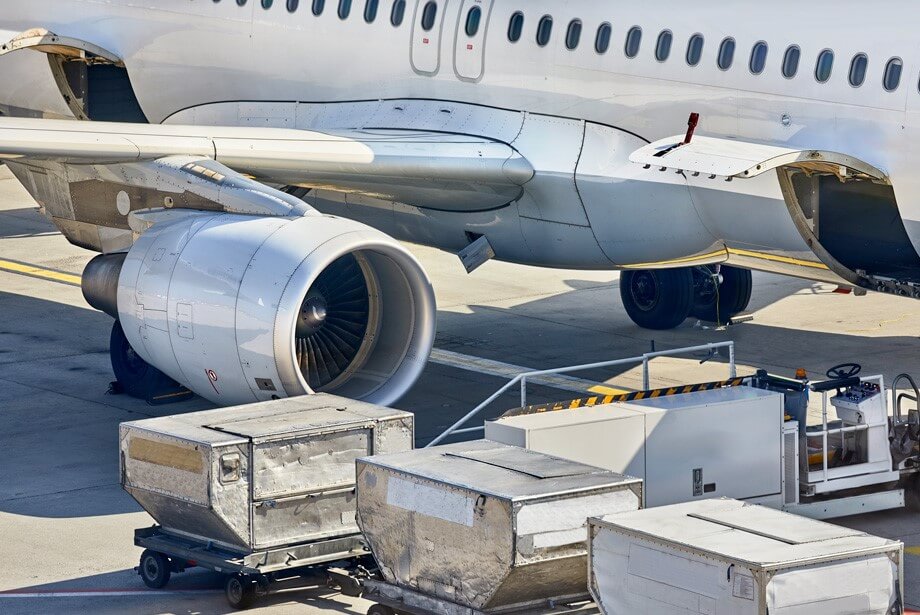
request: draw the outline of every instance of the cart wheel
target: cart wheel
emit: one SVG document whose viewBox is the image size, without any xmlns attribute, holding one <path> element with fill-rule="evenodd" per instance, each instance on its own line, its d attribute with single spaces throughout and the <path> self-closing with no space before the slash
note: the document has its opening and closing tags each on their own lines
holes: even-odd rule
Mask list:
<svg viewBox="0 0 920 615">
<path fill-rule="evenodd" d="M 225 595 L 228 602 L 232 608 L 241 610 L 251 607 L 255 597 L 255 592 L 253 584 L 249 578 L 243 575 L 233 575 L 228 577 L 225 583 Z"/>
<path fill-rule="evenodd" d="M 140 559 L 140 563 L 138 571 L 145 585 L 153 589 L 160 589 L 167 585 L 171 574 L 169 559 L 164 554 L 154 551 L 148 549 L 143 552 Z"/>
<path fill-rule="evenodd" d="M 367 615 L 395 615 L 395 611 L 389 607 L 380 604 L 375 604 L 368 608 Z"/>
</svg>

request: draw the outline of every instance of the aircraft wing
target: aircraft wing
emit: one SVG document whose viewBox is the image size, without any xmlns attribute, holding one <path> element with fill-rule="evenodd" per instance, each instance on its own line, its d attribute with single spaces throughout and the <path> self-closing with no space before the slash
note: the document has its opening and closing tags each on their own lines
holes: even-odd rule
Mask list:
<svg viewBox="0 0 920 615">
<path fill-rule="evenodd" d="M 514 148 L 504 143 L 480 137 L 411 130 L 361 129 L 323 132 L 270 128 L 155 125 L 85 122 L 59 120 L 0 118 L 0 161 L 48 161 L 79 165 L 111 165 L 154 161 L 175 156 L 210 158 L 233 170 L 261 182 L 349 192 L 423 207 L 460 211 L 483 210 L 502 206 L 520 197 L 523 185 L 533 178 L 533 167 Z"/>
<path fill-rule="evenodd" d="M 678 135 L 651 143 L 637 150 L 630 155 L 631 162 L 654 168 L 672 169 L 696 175 L 729 178 L 751 178 L 781 167 L 809 167 L 819 170 L 831 170 L 839 175 L 857 174 L 880 180 L 887 180 L 886 173 L 867 163 L 849 155 L 834 152 L 751 142 L 733 139 L 696 136 L 687 144 L 683 143 L 685 135 Z"/>
</svg>

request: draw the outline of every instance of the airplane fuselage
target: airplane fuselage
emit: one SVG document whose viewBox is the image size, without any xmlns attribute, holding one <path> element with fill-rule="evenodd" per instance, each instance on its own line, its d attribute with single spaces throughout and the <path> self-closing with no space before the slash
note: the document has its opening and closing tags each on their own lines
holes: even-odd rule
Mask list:
<svg viewBox="0 0 920 615">
<path fill-rule="evenodd" d="M 831 2 L 746 7 L 745 17 L 736 19 L 718 2 L 613 6 L 591 1 L 438 0 L 431 24 L 426 21 L 427 0 L 408 1 L 401 24 L 392 25 L 394 1 L 382 0 L 372 21 L 365 2 L 325 2 L 320 16 L 313 13 L 317 3 L 301 1 L 293 12 L 280 0 L 266 10 L 261 2 L 164 0 L 146 1 L 36 0 L 6 6 L 0 26 L 11 34 L 37 27 L 89 41 L 122 57 L 142 111 L 150 122 L 326 129 L 345 127 L 424 129 L 484 136 L 511 144 L 535 165 L 536 175 L 519 199 L 505 207 L 457 211 L 405 205 L 314 188 L 311 197 L 320 209 L 359 219 L 400 238 L 454 250 L 486 234 L 500 259 L 549 266 L 585 268 L 659 267 L 722 262 L 829 281 L 842 279 L 821 262 L 796 228 L 775 175 L 734 182 L 641 168 L 628 161 L 628 154 L 647 142 L 685 131 L 689 113 L 701 113 L 700 134 L 849 153 L 886 171 L 894 188 L 901 219 L 914 251 L 920 244 L 920 180 L 910 167 L 918 122 L 917 45 L 892 16 L 911 14 L 910 4 L 896 2 L 885 11 L 841 13 Z M 66 116 L 54 92 L 44 101 L 28 81 L 0 97 L 13 114 L 28 109 Z M 824 48 L 835 51 L 834 65 L 826 84 L 816 80 L 816 59 Z M 861 52 L 869 58 L 863 85 L 849 84 L 850 61 Z M 902 76 L 893 92 L 882 87 L 889 58 L 900 58 Z M 751 51 L 759 40 L 769 46 L 762 73 L 752 72 Z M 794 45 L 801 50 L 795 77 L 783 76 L 786 49 Z M 552 34 L 542 47 L 538 40 L 542 18 L 552 16 Z M 730 37 L 736 46 L 731 66 L 724 68 L 723 42 Z M 466 31 L 470 11 L 478 7 L 481 17 L 473 37 Z M 509 40 L 517 12 L 524 14 L 519 41 Z M 693 35 L 704 37 L 699 59 L 689 57 Z M 571 50 L 570 23 L 581 21 L 580 41 Z M 813 25 L 833 13 L 835 26 L 817 31 Z M 661 61 L 661 37 L 670 32 L 670 53 Z M 598 43 L 604 24 L 609 24 L 609 46 Z M 15 70 L 12 56 L 1 59 L 0 70 Z"/>
</svg>

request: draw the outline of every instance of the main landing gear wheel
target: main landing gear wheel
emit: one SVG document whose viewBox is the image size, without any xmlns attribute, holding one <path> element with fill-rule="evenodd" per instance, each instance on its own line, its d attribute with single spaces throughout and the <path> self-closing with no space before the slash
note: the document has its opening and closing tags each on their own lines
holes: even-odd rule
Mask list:
<svg viewBox="0 0 920 615">
<path fill-rule="evenodd" d="M 147 549 L 141 555 L 138 572 L 146 586 L 153 589 L 160 589 L 166 586 L 171 576 L 171 566 L 169 560 L 164 554 Z"/>
<path fill-rule="evenodd" d="M 368 608 L 367 615 L 395 615 L 395 611 L 391 608 L 384 605 L 376 604 Z"/>
<path fill-rule="evenodd" d="M 694 298 L 694 304 L 690 314 L 696 318 L 709 322 L 726 323 L 733 317 L 747 308 L 751 299 L 753 283 L 751 271 L 729 266 L 721 266 L 717 276 L 714 268 L 709 266 L 692 267 Z"/>
<path fill-rule="evenodd" d="M 648 329 L 663 330 L 676 328 L 689 316 L 693 303 L 693 280 L 691 270 L 687 268 L 678 269 L 644 270 L 625 271 L 621 274 L 620 285 L 620 293 L 627 314 L 639 326 Z"/>
<path fill-rule="evenodd" d="M 116 378 L 128 395 L 144 399 L 148 398 L 150 394 L 162 381 L 164 377 L 161 372 L 144 361 L 134 350 L 129 343 L 119 322 L 116 320 L 113 325 L 110 338 L 110 355 L 113 371 Z"/>
</svg>

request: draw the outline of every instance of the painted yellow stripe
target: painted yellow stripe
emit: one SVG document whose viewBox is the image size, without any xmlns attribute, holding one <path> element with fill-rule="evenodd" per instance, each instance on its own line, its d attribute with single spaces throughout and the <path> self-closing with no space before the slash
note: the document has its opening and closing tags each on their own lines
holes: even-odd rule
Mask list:
<svg viewBox="0 0 920 615">
<path fill-rule="evenodd" d="M 913 547 L 906 547 L 905 550 L 906 553 L 917 556 L 920 556 L 920 546 L 915 546 Z"/>
<path fill-rule="evenodd" d="M 4 271 L 18 274 L 50 280 L 66 284 L 77 286 L 81 286 L 81 276 L 40 267 L 23 263 L 0 259 L 0 271 Z"/>
<path fill-rule="evenodd" d="M 827 266 L 819 262 L 808 261 L 800 259 L 778 255 L 734 248 L 729 248 L 727 252 L 739 256 L 743 256 L 788 264 L 825 270 L 829 269 Z"/>
<path fill-rule="evenodd" d="M 629 265 L 624 267 L 626 269 L 639 269 L 651 266 L 657 266 L 677 264 L 682 264 L 708 260 L 719 256 L 727 258 L 727 254 L 725 250 L 717 250 L 706 254 L 661 261 L 656 261 Z"/>
<path fill-rule="evenodd" d="M 618 395 L 630 393 L 631 391 L 603 385 L 596 385 L 598 386 L 593 386 L 587 389 L 588 392 L 606 395 Z"/>
</svg>

